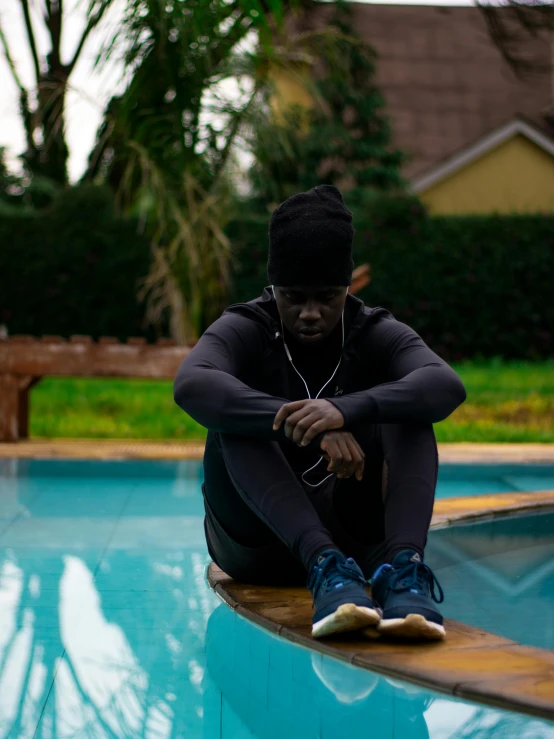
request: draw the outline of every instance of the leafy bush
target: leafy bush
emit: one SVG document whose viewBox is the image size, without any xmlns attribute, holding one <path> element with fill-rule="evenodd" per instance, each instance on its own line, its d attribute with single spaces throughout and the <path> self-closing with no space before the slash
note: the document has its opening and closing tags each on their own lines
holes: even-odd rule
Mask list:
<svg viewBox="0 0 554 739">
<path fill-rule="evenodd" d="M 368 305 L 381 305 L 389 309 L 396 317 L 412 326 L 439 354 L 451 360 L 474 357 L 535 358 L 551 356 L 554 336 L 554 302 L 552 298 L 552 275 L 554 271 L 554 215 L 541 215 L 428 217 L 417 198 L 375 196 L 365 202 L 352 205 L 356 232 L 354 252 L 356 264 L 370 263 L 372 280 L 360 295 Z M 269 214 L 244 215 L 229 230 L 235 252 L 235 301 L 253 298 L 266 283 L 267 231 Z"/>
<path fill-rule="evenodd" d="M 0 217 L 0 323 L 6 324 L 10 334 L 52 334 L 66 336 L 73 334 L 110 335 L 122 338 L 139 335 L 153 337 L 152 331 L 145 326 L 143 308 L 136 299 L 139 282 L 148 272 L 150 257 L 149 245 L 137 232 L 136 223 L 114 216 L 112 197 L 109 190 L 91 185 L 84 185 L 63 191 L 49 208 L 40 211 L 11 209 L 3 211 Z"/>
<path fill-rule="evenodd" d="M 371 264 L 372 281 L 360 295 L 368 305 L 382 305 L 421 334 L 436 352 L 451 360 L 480 357 L 532 359 L 552 356 L 554 313 L 551 284 L 554 271 L 554 216 L 428 217 L 417 198 L 368 195 L 364 201 L 353 202 L 347 195 L 346 201 L 353 211 L 356 229 L 354 262 Z M 153 330 L 145 325 L 143 306 L 137 300 L 137 288 L 149 269 L 150 251 L 147 241 L 137 233 L 136 223 L 115 217 L 110 192 L 90 185 L 63 191 L 47 210 L 12 209 L 0 215 L 0 323 L 6 324 L 10 333 L 115 335 L 121 338 L 136 335 L 154 338 Z M 269 212 L 263 202 L 252 200 L 236 205 L 237 216 L 227 228 L 233 251 L 234 286 L 228 301 L 241 302 L 255 298 L 267 283 L 266 272 Z"/>
</svg>

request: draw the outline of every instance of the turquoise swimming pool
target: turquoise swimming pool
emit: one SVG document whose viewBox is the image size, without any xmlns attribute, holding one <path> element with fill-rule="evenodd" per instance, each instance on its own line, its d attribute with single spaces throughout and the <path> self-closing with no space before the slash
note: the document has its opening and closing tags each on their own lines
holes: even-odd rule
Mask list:
<svg viewBox="0 0 554 739">
<path fill-rule="evenodd" d="M 437 490 L 437 498 L 448 498 L 462 496 L 487 494 L 503 492 L 523 492 L 547 490 L 554 490 L 554 465 L 548 464 L 445 464 L 440 466 Z"/>
<path fill-rule="evenodd" d="M 192 462 L 139 462 L 35 461 L 0 459 L 0 739 L 112 738 L 233 739 L 380 737 L 400 739 L 554 737 L 554 724 L 458 700 L 384 678 L 280 640 L 239 617 L 213 595 L 205 581 L 206 552 L 202 527 L 201 466 Z M 474 543 L 459 560 L 459 545 L 439 531 L 432 533 L 431 546 L 441 568 L 439 574 L 456 609 L 463 598 L 453 568 L 483 559 Z M 553 468 L 503 470 L 494 480 L 518 482 L 538 478 L 541 489 L 552 488 Z M 464 484 L 480 479 L 466 468 L 467 477 L 443 467 L 439 492 L 452 495 L 456 477 Z M 528 557 L 528 569 L 545 570 L 541 558 Z M 536 596 L 552 587 L 547 578 L 537 582 Z M 492 533 L 481 538 L 497 540 L 511 533 Z M 509 583 L 516 575 L 509 569 L 503 573 Z"/>
<path fill-rule="evenodd" d="M 448 597 L 443 606 L 445 615 L 527 645 L 554 650 L 554 513 L 543 512 L 461 525 L 431 532 L 426 553 Z"/>
</svg>

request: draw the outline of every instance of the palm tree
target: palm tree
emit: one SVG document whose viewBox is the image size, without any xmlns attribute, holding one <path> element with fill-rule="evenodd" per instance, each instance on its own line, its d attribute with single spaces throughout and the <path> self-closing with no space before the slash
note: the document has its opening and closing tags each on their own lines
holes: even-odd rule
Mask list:
<svg viewBox="0 0 554 739">
<path fill-rule="evenodd" d="M 26 150 L 23 156 L 24 162 L 33 174 L 41 175 L 63 186 L 67 181 L 67 166 L 68 150 L 65 138 L 65 102 L 71 76 L 93 31 L 98 27 L 113 0 L 86 0 L 84 29 L 73 42 L 73 50 L 69 58 L 64 60 L 61 50 L 65 16 L 63 0 L 46 0 L 32 8 L 29 0 L 18 0 L 22 15 L 28 52 L 32 60 L 33 84 L 26 86 L 15 62 L 5 29 L 0 18 L 0 44 L 13 79 L 19 91 L 19 107 L 26 138 Z M 43 54 L 38 39 L 46 37 L 46 43 L 41 47 L 50 49 Z"/>
<path fill-rule="evenodd" d="M 223 229 L 232 214 L 235 189 L 235 157 L 245 126 L 270 83 L 270 71 L 275 59 L 284 60 L 289 52 L 274 41 L 283 25 L 283 4 L 275 1 L 269 14 L 253 0 L 185 0 L 179 3 L 165 0 L 130 0 L 120 39 L 115 39 L 105 57 L 120 45 L 127 49 L 124 60 L 131 80 L 125 92 L 110 103 L 85 175 L 89 179 L 109 182 L 117 193 L 121 207 L 138 215 L 143 228 L 151 239 L 153 255 L 152 269 L 144 283 L 141 295 L 148 298 L 148 317 L 155 323 L 168 311 L 173 338 L 183 344 L 195 340 L 204 326 L 218 315 L 228 296 L 231 248 Z"/>
</svg>

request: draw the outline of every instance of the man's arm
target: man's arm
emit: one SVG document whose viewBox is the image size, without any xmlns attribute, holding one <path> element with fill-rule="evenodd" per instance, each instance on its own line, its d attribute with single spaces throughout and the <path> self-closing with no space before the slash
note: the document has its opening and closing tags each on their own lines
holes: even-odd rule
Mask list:
<svg viewBox="0 0 554 739">
<path fill-rule="evenodd" d="M 466 391 L 458 375 L 436 354 L 428 347 L 418 334 L 409 327 L 392 318 L 383 318 L 368 329 L 359 354 L 378 371 L 379 376 L 389 378 L 389 381 L 369 389 L 337 397 L 328 398 L 341 412 L 345 420 L 344 429 L 351 429 L 358 421 L 368 421 L 378 423 L 435 423 L 445 419 L 466 399 Z"/>
<path fill-rule="evenodd" d="M 181 364 L 174 383 L 174 401 L 197 422 L 211 430 L 280 441 L 286 438 L 283 429 L 273 430 L 273 420 L 278 410 L 287 400 L 256 391 L 237 378 L 243 368 L 260 361 L 265 345 L 262 329 L 247 318 L 234 314 L 226 314 L 213 323 L 206 331 Z"/>
</svg>

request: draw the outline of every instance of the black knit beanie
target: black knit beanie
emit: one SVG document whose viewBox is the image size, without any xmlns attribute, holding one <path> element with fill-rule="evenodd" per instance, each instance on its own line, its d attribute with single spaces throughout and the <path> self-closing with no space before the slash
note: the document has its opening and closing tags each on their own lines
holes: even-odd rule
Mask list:
<svg viewBox="0 0 554 739">
<path fill-rule="evenodd" d="M 352 225 L 352 214 L 345 204 L 339 190 L 334 185 L 320 185 L 306 192 L 295 194 L 279 205 L 272 214 L 269 225 L 269 252 L 267 270 L 270 285 L 351 285 L 353 262 L 352 257 L 352 242 L 355 231 Z"/>
</svg>

